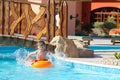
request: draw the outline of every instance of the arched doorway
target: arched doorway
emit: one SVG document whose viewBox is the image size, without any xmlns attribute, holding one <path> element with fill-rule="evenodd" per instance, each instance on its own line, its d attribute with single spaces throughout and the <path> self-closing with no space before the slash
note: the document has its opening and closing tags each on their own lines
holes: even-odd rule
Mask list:
<svg viewBox="0 0 120 80">
<path fill-rule="evenodd" d="M 115 20 L 117 24 L 116 26 L 117 28 L 120 23 L 120 9 L 119 8 L 111 7 L 101 7 L 103 8 L 99 8 L 91 11 L 91 21 L 92 23 L 98 21 L 103 22 L 107 20 L 109 16 L 114 16 Z"/>
</svg>

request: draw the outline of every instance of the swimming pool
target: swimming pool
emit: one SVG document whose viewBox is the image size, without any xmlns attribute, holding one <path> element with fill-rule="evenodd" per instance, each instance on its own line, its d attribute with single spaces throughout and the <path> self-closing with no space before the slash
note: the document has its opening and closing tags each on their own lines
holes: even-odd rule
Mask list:
<svg viewBox="0 0 120 80">
<path fill-rule="evenodd" d="M 120 45 L 89 45 L 89 49 L 96 51 L 120 51 Z"/>
<path fill-rule="evenodd" d="M 42 68 L 40 69 L 36 68 L 32 68 L 29 66 L 22 65 L 17 63 L 16 58 L 16 53 L 17 55 L 16 49 L 23 57 L 26 52 L 26 51 L 30 52 L 35 50 L 30 48 L 25 48 L 17 46 L 1 46 L 0 49 L 0 80 L 119 80 L 120 78 L 119 73 L 120 75 L 120 68 L 110 68 L 101 66 L 97 66 L 88 64 L 81 63 L 77 63 L 70 61 L 66 61 L 59 59 L 55 59 L 53 63 L 54 67 L 52 68 Z"/>
</svg>

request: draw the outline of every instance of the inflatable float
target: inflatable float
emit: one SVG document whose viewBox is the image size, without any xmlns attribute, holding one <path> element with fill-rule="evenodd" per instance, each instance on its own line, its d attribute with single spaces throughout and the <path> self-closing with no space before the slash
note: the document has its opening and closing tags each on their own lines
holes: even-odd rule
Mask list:
<svg viewBox="0 0 120 80">
<path fill-rule="evenodd" d="M 51 62 L 47 60 L 42 60 L 44 61 L 35 61 L 31 66 L 34 68 L 52 68 L 53 66 Z"/>
</svg>

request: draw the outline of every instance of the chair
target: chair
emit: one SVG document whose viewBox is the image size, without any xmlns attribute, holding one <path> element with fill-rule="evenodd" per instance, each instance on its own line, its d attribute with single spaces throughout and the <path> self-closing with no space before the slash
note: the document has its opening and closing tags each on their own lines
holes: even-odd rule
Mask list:
<svg viewBox="0 0 120 80">
<path fill-rule="evenodd" d="M 114 46 L 116 43 L 120 43 L 120 36 L 112 36 L 111 42 L 112 42 Z"/>
<path fill-rule="evenodd" d="M 83 41 L 85 44 L 90 45 L 90 41 L 94 40 L 89 36 L 68 36 L 68 39 L 72 39 L 75 40 L 75 39 Z"/>
</svg>

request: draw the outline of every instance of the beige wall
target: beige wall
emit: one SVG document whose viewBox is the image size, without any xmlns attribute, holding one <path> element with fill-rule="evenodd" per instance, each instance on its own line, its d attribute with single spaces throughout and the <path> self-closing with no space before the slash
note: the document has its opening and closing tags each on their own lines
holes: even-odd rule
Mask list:
<svg viewBox="0 0 120 80">
<path fill-rule="evenodd" d="M 76 2 L 74 2 L 68 1 L 68 35 L 75 35 L 75 18 L 74 18 L 70 20 L 70 15 L 75 16 L 76 16 Z"/>
<path fill-rule="evenodd" d="M 77 12 L 79 16 L 78 17 L 81 21 L 82 15 L 82 2 L 76 2 L 76 14 Z"/>
<path fill-rule="evenodd" d="M 82 23 L 82 2 L 76 2 L 76 12 L 78 15 L 78 17 L 77 17 Z M 77 29 L 81 30 L 81 26 L 79 26 L 81 25 L 77 26 Z"/>
<path fill-rule="evenodd" d="M 76 16 L 77 13 L 78 15 L 77 19 L 78 17 L 78 19 L 82 21 L 81 18 L 82 20 L 82 2 L 75 2 L 71 1 L 73 2 L 68 2 L 68 34 L 71 35 L 75 35 L 75 20 L 76 18 L 72 18 L 74 19 L 70 20 L 70 15 L 75 16 Z M 81 26 L 79 26 L 76 28 L 81 30 Z"/>
</svg>

